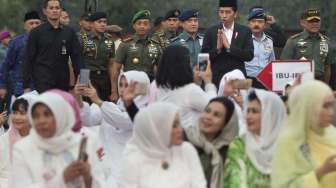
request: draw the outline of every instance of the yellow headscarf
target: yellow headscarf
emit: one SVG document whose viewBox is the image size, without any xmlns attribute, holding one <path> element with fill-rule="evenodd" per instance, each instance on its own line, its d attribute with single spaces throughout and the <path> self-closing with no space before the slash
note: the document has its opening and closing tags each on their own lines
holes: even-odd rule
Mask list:
<svg viewBox="0 0 336 188">
<path fill-rule="evenodd" d="M 318 181 L 315 174 L 315 169 L 319 167 L 331 155 L 336 154 L 336 131 L 334 127 L 330 126 L 322 130 L 317 126 L 319 121 L 318 117 L 323 105 L 324 99 L 333 94 L 330 88 L 322 82 L 318 81 L 311 81 L 295 88 L 289 98 L 289 104 L 290 114 L 287 119 L 280 134 L 276 151 L 273 158 L 271 179 L 272 183 L 272 188 L 329 188 L 336 186 L 336 173 L 329 174 Z M 317 130 L 320 134 L 316 134 Z"/>
</svg>

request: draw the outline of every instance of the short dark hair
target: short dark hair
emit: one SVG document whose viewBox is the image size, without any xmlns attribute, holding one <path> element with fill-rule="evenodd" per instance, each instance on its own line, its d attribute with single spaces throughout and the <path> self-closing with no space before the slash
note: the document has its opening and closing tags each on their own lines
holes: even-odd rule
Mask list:
<svg viewBox="0 0 336 188">
<path fill-rule="evenodd" d="M 169 45 L 164 51 L 160 60 L 156 77 L 156 82 L 158 86 L 171 89 L 175 89 L 186 85 L 193 82 L 193 72 L 191 68 L 191 58 L 189 50 L 185 47 L 181 45 Z"/>
<path fill-rule="evenodd" d="M 260 104 L 260 101 L 258 97 L 259 96 L 257 96 L 255 91 L 252 91 L 248 96 L 248 100 L 249 102 L 254 101 L 258 101 Z"/>
<path fill-rule="evenodd" d="M 238 7 L 231 7 L 233 6 L 227 8 L 232 8 L 232 10 L 236 13 L 238 9 L 236 8 Z M 224 8 L 223 7 L 220 7 L 217 9 L 219 12 L 220 8 Z"/>
<path fill-rule="evenodd" d="M 18 98 L 20 99 L 15 100 L 12 106 L 12 110 L 15 111 L 22 111 L 27 112 L 28 108 L 28 102 L 27 100 L 23 98 Z"/>
<path fill-rule="evenodd" d="M 214 102 L 218 102 L 222 104 L 225 108 L 226 109 L 226 113 L 224 119 L 225 126 L 228 122 L 229 122 L 234 112 L 235 108 L 234 103 L 229 99 L 225 97 L 217 97 L 212 99 L 211 99 L 207 106 L 212 103 Z"/>
<path fill-rule="evenodd" d="M 49 1 L 58 1 L 62 9 L 63 5 L 62 7 L 62 1 L 61 0 L 45 0 L 43 6 L 43 8 L 47 8 L 48 4 Z"/>
</svg>

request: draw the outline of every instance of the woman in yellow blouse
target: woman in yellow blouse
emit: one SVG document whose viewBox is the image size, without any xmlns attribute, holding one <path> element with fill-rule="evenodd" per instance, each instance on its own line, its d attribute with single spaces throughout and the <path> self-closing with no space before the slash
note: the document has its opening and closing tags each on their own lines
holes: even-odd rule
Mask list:
<svg viewBox="0 0 336 188">
<path fill-rule="evenodd" d="M 319 81 L 311 81 L 295 88 L 289 98 L 289 105 L 290 115 L 284 125 L 278 141 L 278 145 L 273 158 L 271 180 L 272 184 L 272 188 L 332 188 L 336 187 L 336 129 L 331 124 L 334 111 L 333 109 L 335 100 L 331 89 L 325 84 Z"/>
</svg>

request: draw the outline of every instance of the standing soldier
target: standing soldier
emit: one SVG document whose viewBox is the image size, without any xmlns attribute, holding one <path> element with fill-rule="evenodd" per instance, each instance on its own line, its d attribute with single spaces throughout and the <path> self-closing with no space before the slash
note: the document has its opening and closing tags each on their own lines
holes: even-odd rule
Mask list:
<svg viewBox="0 0 336 188">
<path fill-rule="evenodd" d="M 300 23 L 304 30 L 304 31 L 293 36 L 288 39 L 286 44 L 281 55 L 281 59 L 286 60 L 301 59 L 305 59 L 314 60 L 315 64 L 315 78 L 329 84 L 331 77 L 331 69 L 332 59 L 330 50 L 330 42 L 329 38 L 324 35 L 320 33 L 321 20 L 319 11 L 315 9 L 309 9 L 304 12 L 301 17 Z"/>
<path fill-rule="evenodd" d="M 81 42 L 87 40 L 87 37 L 90 32 L 91 32 L 92 26 L 92 22 L 90 20 L 90 16 L 93 14 L 89 13 L 84 13 L 81 17 L 79 22 L 80 30 L 78 33 L 79 38 Z"/>
<path fill-rule="evenodd" d="M 118 97 L 117 90 L 117 83 L 120 72 L 122 66 L 124 66 L 124 71 L 128 71 L 133 70 L 143 71 L 147 73 L 151 80 L 154 78 L 154 70 L 160 59 L 161 51 L 159 44 L 155 41 L 149 38 L 148 36 L 150 29 L 150 12 L 147 10 L 142 10 L 135 14 L 132 20 L 133 26 L 135 33 L 132 37 L 122 42 L 117 51 L 114 63 L 113 62 L 112 81 L 112 100 L 116 101 Z"/>
<path fill-rule="evenodd" d="M 172 39 L 172 45 L 177 44 L 183 45 L 187 47 L 189 49 L 191 57 L 192 64 L 192 68 L 193 67 L 197 65 L 198 58 L 198 54 L 201 52 L 201 48 L 203 43 L 203 36 L 201 36 L 198 32 L 199 26 L 199 22 L 198 17 L 199 13 L 198 10 L 197 10 L 191 9 L 193 10 L 189 10 L 183 11 L 179 18 L 180 21 L 182 25 L 184 31 L 179 35 L 176 38 Z"/>
<path fill-rule="evenodd" d="M 164 19 L 165 19 L 166 27 L 164 30 L 153 33 L 152 40 L 159 42 L 161 48 L 164 49 L 170 44 L 170 40 L 178 36 L 179 32 L 179 19 L 178 19 L 181 13 L 180 10 L 176 9 L 175 9 L 167 12 Z"/>
<path fill-rule="evenodd" d="M 166 27 L 166 36 L 169 40 L 170 39 L 177 37 L 179 33 L 180 26 L 179 17 L 181 13 L 181 11 L 177 9 L 175 9 L 167 12 L 165 17 Z"/>
<path fill-rule="evenodd" d="M 97 12 L 90 15 L 90 20 L 92 23 L 93 28 L 91 33 L 89 33 L 87 39 L 81 42 L 83 47 L 84 63 L 86 68 L 90 69 L 90 77 L 91 83 L 97 91 L 100 98 L 104 100 L 109 100 L 109 96 L 111 95 L 111 82 L 110 78 L 112 58 L 114 57 L 114 44 L 112 38 L 106 33 L 107 23 L 107 17 L 106 13 L 102 12 Z"/>
</svg>

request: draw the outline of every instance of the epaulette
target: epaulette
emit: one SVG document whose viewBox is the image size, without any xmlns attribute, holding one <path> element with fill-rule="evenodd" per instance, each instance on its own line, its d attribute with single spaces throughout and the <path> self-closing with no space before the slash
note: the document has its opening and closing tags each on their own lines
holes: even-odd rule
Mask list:
<svg viewBox="0 0 336 188">
<path fill-rule="evenodd" d="M 166 35 L 165 32 L 158 32 L 157 35 L 161 37 L 164 37 Z"/>
<path fill-rule="evenodd" d="M 267 38 L 273 41 L 273 38 L 270 36 L 266 34 L 265 33 L 266 38 Z"/>
<path fill-rule="evenodd" d="M 160 44 L 160 42 L 153 38 L 150 38 L 150 42 L 151 41 L 155 43 Z"/>
<path fill-rule="evenodd" d="M 113 36 L 108 33 L 104 33 L 104 37 L 109 39 L 113 38 L 111 37 Z"/>
<path fill-rule="evenodd" d="M 129 38 L 123 39 L 122 42 L 129 42 L 133 40 L 131 37 Z"/>
<path fill-rule="evenodd" d="M 170 39 L 170 43 L 175 42 L 180 39 L 179 38 L 177 35 L 177 37 L 173 37 L 175 38 Z"/>
<path fill-rule="evenodd" d="M 330 41 L 330 38 L 325 35 L 321 33 L 320 32 L 320 37 L 323 39 Z"/>
<path fill-rule="evenodd" d="M 297 38 L 302 34 L 300 33 L 294 35 L 290 37 L 289 38 L 289 39 L 293 39 Z"/>
</svg>

